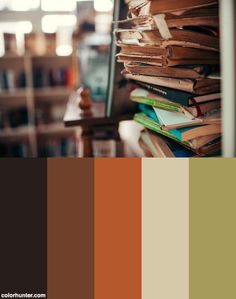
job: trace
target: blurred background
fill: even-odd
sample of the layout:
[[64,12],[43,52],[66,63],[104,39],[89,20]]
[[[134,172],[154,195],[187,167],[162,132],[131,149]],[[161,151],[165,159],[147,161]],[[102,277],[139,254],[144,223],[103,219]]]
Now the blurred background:
[[107,91],[109,63],[109,52],[111,40],[111,26],[113,10],[113,0],[105,0],[83,1],[79,0],[0,0],[0,157],[38,157],[77,156],[78,139],[80,134],[79,129],[71,128],[64,128],[63,119],[69,94],[82,84],[89,87],[92,99],[99,102],[105,101]]

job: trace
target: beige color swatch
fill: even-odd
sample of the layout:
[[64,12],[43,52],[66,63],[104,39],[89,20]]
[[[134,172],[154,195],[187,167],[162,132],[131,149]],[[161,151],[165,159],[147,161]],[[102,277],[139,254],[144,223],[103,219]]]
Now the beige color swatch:
[[142,299],[188,299],[189,295],[189,203],[189,159],[143,159],[142,162]]

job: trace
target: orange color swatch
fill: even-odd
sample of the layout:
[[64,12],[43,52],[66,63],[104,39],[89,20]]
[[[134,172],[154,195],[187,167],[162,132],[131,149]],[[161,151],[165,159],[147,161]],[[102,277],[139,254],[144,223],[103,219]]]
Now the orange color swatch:
[[94,192],[95,196],[94,209],[95,222],[94,241],[95,249],[94,261],[95,269],[94,276],[95,282],[94,295],[95,299],[141,299],[141,159],[95,159],[95,187]]

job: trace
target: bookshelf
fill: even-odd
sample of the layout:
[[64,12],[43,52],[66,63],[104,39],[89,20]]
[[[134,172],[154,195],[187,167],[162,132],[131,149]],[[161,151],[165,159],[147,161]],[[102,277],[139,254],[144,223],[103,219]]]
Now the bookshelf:
[[[0,58],[0,72],[10,72],[6,76],[9,80],[11,74],[14,74],[14,82],[8,82],[7,86],[1,86],[0,91],[0,113],[4,115],[3,119],[5,120],[4,124],[0,128],[0,143],[4,148],[8,152],[12,153],[9,148],[22,148],[16,156],[35,157],[41,156],[41,152],[42,144],[46,144],[54,141],[55,144],[62,139],[65,145],[67,139],[76,146],[76,142],[78,138],[78,129],[74,128],[68,129],[64,127],[62,117],[60,119],[60,109],[64,111],[69,96],[77,83],[75,78],[78,78],[77,61],[74,55],[63,57],[65,56],[47,55],[43,56],[27,55],[21,56],[9,55]],[[10,111],[17,111],[21,109],[25,112],[27,119],[26,123],[12,126],[7,119]],[[24,84],[16,85],[17,80],[15,79],[19,73],[24,77]],[[47,120],[48,114],[54,114],[59,113],[55,120],[51,115]],[[70,155],[76,155],[76,150],[70,150]],[[44,115],[44,109],[50,111]],[[54,152],[60,156],[60,152],[56,151]],[[36,82],[39,78],[42,82]],[[63,155],[66,155],[65,150]]]

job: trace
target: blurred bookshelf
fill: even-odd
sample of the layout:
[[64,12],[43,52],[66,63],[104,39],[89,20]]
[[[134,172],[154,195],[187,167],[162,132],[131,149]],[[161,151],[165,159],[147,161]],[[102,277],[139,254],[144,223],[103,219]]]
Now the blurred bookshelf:
[[28,54],[21,56],[10,54],[0,57],[0,156],[3,157],[13,156],[17,157],[72,156],[76,156],[76,143],[78,136],[78,129],[68,129],[63,126],[63,115],[69,95],[75,87],[77,83],[78,73],[76,55],[64,56],[59,56],[51,54],[41,56]]
[[[95,101],[104,101],[106,95],[105,88],[101,81],[107,81],[110,40],[110,34],[112,18],[112,1],[90,1],[62,0],[58,2],[51,0],[38,0],[30,1],[7,0],[0,4],[0,149],[0,157],[43,157],[66,156],[79,156],[78,150],[81,139],[81,127],[69,128],[64,127],[63,119],[68,100],[75,89],[82,85],[91,85]],[[86,65],[91,61],[91,57],[85,58],[79,48],[85,44],[86,57],[89,47],[93,60],[98,63],[89,69],[89,73],[84,76],[90,82],[81,82],[81,60]],[[94,50],[96,43],[87,45],[86,41],[93,36],[108,40],[105,47],[98,47],[101,51]],[[103,67],[102,72],[98,70]]]

